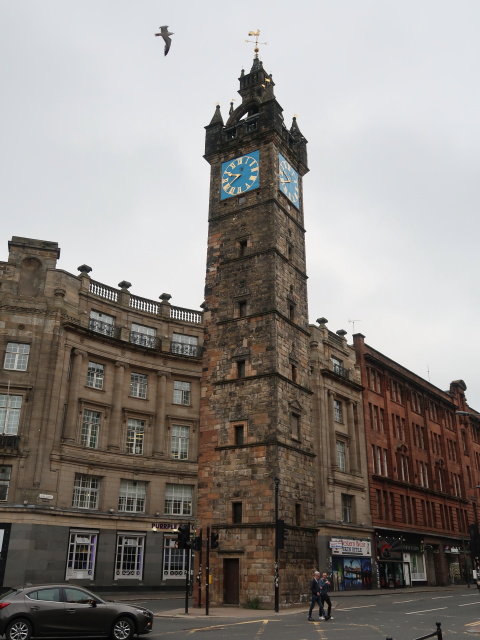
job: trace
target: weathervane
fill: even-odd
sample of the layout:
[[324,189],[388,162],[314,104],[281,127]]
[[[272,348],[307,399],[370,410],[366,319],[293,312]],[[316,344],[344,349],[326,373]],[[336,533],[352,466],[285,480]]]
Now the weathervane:
[[259,42],[260,30],[258,29],[255,31],[249,31],[247,35],[255,37],[255,41],[246,39],[245,42],[251,42],[255,44],[254,53],[255,51],[255,58],[258,58],[259,48],[259,44],[263,45],[267,45],[267,42]]

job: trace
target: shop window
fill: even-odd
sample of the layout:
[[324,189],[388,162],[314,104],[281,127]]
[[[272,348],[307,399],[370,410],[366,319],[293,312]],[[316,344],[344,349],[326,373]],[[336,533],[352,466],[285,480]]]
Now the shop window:
[[124,579],[142,579],[143,570],[145,539],[145,535],[127,534],[117,536],[117,541],[115,563],[115,580]]
[[74,579],[93,579],[95,574],[95,567],[98,535],[98,531],[94,532],[90,531],[70,531],[67,559],[67,566],[65,580]]

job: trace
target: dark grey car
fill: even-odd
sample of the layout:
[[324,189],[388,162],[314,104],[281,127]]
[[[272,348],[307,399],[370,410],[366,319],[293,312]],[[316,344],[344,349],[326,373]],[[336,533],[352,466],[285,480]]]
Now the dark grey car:
[[153,613],[146,609],[120,602],[106,601],[86,589],[73,585],[58,584],[15,588],[10,589],[0,596],[0,634],[5,636],[7,640],[28,640],[32,637],[46,636],[53,637],[109,636],[114,640],[130,640],[134,635],[146,634],[152,630]]

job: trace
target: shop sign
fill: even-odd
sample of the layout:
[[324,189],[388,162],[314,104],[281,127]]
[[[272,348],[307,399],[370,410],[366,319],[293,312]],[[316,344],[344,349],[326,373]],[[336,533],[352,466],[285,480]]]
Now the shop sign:
[[176,532],[178,529],[179,524],[175,524],[168,522],[155,522],[150,526],[152,526],[152,530],[161,530],[172,531],[172,530]]
[[336,538],[332,537],[330,543],[330,548],[332,552],[332,555],[355,556],[371,556],[371,544],[370,540],[363,540],[344,538]]
[[423,545],[404,543],[402,548],[404,552],[419,553],[423,553],[424,549]]
[[458,547],[450,546],[449,547],[448,545],[444,547],[444,552],[447,554],[460,554],[461,550],[464,554],[465,553],[465,549],[464,548],[462,549]]
[[378,536],[377,543],[377,547],[379,558],[380,560],[391,561],[402,561],[402,540],[399,538]]

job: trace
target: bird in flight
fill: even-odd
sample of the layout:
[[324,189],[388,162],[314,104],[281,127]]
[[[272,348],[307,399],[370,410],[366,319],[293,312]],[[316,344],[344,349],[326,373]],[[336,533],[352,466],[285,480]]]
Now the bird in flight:
[[165,42],[164,53],[165,57],[168,53],[170,49],[171,43],[171,38],[168,36],[174,35],[173,32],[169,32],[168,27],[169,26],[161,26],[160,29],[160,33],[156,33],[155,36],[162,36]]

